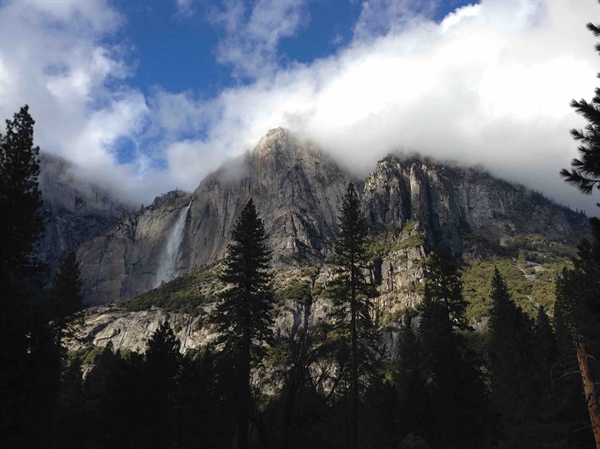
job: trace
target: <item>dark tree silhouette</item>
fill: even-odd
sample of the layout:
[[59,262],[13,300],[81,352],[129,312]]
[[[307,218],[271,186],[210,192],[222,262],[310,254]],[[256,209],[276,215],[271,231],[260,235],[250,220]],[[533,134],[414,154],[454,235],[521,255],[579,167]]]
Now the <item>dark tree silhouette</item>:
[[448,257],[430,257],[428,265],[429,276],[425,286],[425,297],[421,307],[420,335],[424,370],[429,398],[432,405],[431,432],[423,436],[433,447],[464,448],[484,447],[489,437],[489,419],[487,395],[479,368],[481,363],[469,348],[465,337],[459,332],[466,322],[462,307],[455,307],[462,301],[462,288],[452,286],[462,286],[460,274],[456,263],[448,253]]
[[[588,367],[588,349],[593,355],[598,356],[598,318],[600,314],[599,274],[600,270],[600,218],[592,217],[590,222],[595,243],[591,244],[584,240],[579,248],[579,258],[574,269],[570,272],[564,271],[562,279],[557,282],[557,292],[556,311],[560,329],[571,331],[583,380],[586,399],[596,445],[600,448],[600,404],[594,382],[595,373]],[[572,160],[572,170],[562,169],[561,174],[567,182],[573,184],[584,194],[592,194],[594,186],[600,191],[600,88],[597,87],[591,102],[573,100],[570,105],[589,122],[583,130],[571,129],[571,135],[580,143],[578,150],[580,157]],[[587,27],[596,37],[600,37],[600,27],[588,22]],[[600,42],[594,47],[600,54]]]
[[350,183],[343,200],[339,230],[334,248],[335,255],[333,261],[338,276],[335,283],[334,302],[335,310],[334,317],[338,330],[350,335],[350,371],[351,425],[352,431],[351,444],[354,449],[358,446],[359,423],[358,416],[359,394],[359,380],[361,372],[369,369],[368,365],[373,362],[373,358],[369,356],[373,335],[373,327],[369,314],[370,301],[369,297],[373,296],[373,286],[368,283],[364,273],[367,268],[368,260],[367,242],[368,233],[354,184]]
[[492,284],[490,320],[489,324],[490,344],[490,364],[492,379],[492,395],[494,408],[500,415],[500,432],[505,443],[510,447],[520,444],[527,446],[535,443],[538,439],[530,440],[537,437],[533,431],[539,397],[535,382],[537,376],[535,364],[533,342],[534,330],[533,321],[512,301],[506,284],[496,268]]
[[180,380],[180,373],[182,365],[182,356],[180,352],[181,343],[176,337],[167,320],[166,319],[152,335],[148,343],[148,348],[145,355],[145,365],[146,379],[153,398],[152,402],[149,406],[148,429],[150,435],[148,447],[155,448],[167,447],[169,441],[175,440],[175,424],[173,419],[177,405],[175,399],[176,394]]
[[[594,186],[600,191],[600,88],[596,88],[591,102],[587,102],[584,98],[578,101],[572,100],[571,107],[575,109],[577,113],[581,115],[589,122],[583,130],[573,129],[571,131],[573,138],[580,143],[578,150],[580,157],[572,160],[571,165],[573,170],[562,169],[561,174],[565,179],[565,181],[574,185],[584,194],[591,194],[593,190]],[[588,22],[587,27],[596,37],[600,37],[600,27]],[[600,42],[595,47],[600,54]]]
[[82,309],[82,286],[80,276],[80,271],[75,252],[70,252],[62,262],[51,284],[48,299],[49,318],[56,328],[59,340],[61,339],[68,324],[73,318],[76,313]]
[[468,327],[465,315],[466,311],[466,302],[463,296],[463,285],[461,277],[460,267],[458,263],[445,247],[439,246],[429,256],[426,262],[426,269],[428,274],[427,285],[428,290],[431,297],[441,301],[446,311],[449,320],[453,323],[453,327],[464,330]]
[[25,421],[26,394],[29,387],[25,385],[27,365],[29,323],[26,306],[36,295],[30,281],[42,272],[43,267],[36,259],[34,249],[44,229],[41,195],[38,185],[39,165],[38,157],[39,147],[33,147],[33,120],[28,111],[28,106],[23,106],[12,120],[6,120],[6,134],[0,136],[0,244],[0,311],[0,441],[3,447],[13,447],[21,445],[26,432]]
[[259,217],[251,199],[242,211],[231,234],[233,242],[229,245],[221,280],[228,285],[215,309],[212,319],[216,326],[219,337],[218,341],[223,344],[226,356],[230,357],[238,375],[236,394],[240,403],[238,437],[238,448],[245,449],[248,444],[249,416],[251,395],[250,382],[250,374],[252,363],[259,358],[263,351],[263,344],[272,342],[272,313],[273,295],[270,283],[271,279],[270,266],[271,252],[266,243],[267,235],[262,221]]

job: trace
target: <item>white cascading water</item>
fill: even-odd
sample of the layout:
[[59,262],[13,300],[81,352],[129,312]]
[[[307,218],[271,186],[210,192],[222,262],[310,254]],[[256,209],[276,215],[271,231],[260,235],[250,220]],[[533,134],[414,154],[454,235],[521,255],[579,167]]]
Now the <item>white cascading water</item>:
[[163,251],[158,269],[156,274],[155,287],[160,286],[163,281],[168,281],[176,277],[178,273],[178,257],[180,252],[180,248],[183,238],[183,233],[188,212],[191,205],[191,201],[182,211],[168,238],[166,247]]

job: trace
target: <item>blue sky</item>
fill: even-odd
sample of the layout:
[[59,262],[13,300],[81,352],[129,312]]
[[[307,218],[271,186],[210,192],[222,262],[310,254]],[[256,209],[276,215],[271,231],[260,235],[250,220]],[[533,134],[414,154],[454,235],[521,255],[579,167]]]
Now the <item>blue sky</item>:
[[312,139],[358,174],[367,173],[389,151],[412,151],[465,164],[481,164],[495,174],[542,191],[561,203],[595,213],[597,198],[585,198],[561,181],[557,174],[577,153],[567,130],[584,124],[568,106],[571,98],[591,98],[599,68],[594,38],[584,27],[587,22],[600,20],[597,1],[484,0],[480,2],[396,0],[201,1],[197,0],[114,1],[25,0],[0,2],[0,120],[8,118],[27,102],[36,121],[35,140],[44,149],[72,160],[87,178],[108,184],[123,197],[147,204],[156,196],[176,187],[192,191],[206,174],[236,155],[252,148],[271,127],[284,126]]

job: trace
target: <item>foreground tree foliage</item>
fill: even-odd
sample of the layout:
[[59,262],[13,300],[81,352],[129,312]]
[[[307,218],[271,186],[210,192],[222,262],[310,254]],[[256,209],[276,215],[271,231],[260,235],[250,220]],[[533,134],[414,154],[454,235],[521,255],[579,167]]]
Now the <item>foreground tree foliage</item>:
[[[588,123],[584,130],[574,129],[571,130],[571,134],[576,141],[581,142],[578,148],[579,156],[571,161],[572,170],[562,169],[561,174],[565,179],[565,181],[574,185],[584,194],[591,194],[594,188],[600,191],[600,88],[596,87],[591,103],[582,98],[580,101],[572,100],[571,107],[575,109],[577,113],[583,116]],[[588,23],[587,27],[593,33],[595,37],[600,37],[600,28],[592,23]],[[600,42],[595,48],[600,54]]]
[[[367,239],[368,235],[355,186],[350,182],[343,200],[339,231],[334,248],[335,255],[333,261],[337,277],[334,283],[333,299],[335,308],[334,317],[334,328],[341,351],[340,363],[345,363],[344,357],[349,363],[350,383],[350,426],[352,430],[351,445],[354,449],[358,447],[360,422],[358,418],[359,408],[359,382],[361,377],[368,377],[376,362],[374,327],[370,317],[370,297],[375,296],[373,286],[368,282],[365,275],[368,265]],[[350,357],[345,357],[343,353],[347,353]]]
[[[574,269],[563,273],[563,278],[557,282],[556,293],[557,299],[555,309],[558,330],[564,354],[565,341],[569,341],[566,332],[572,335],[572,345],[578,360],[578,367],[582,375],[585,399],[592,431],[598,449],[600,446],[600,401],[597,384],[594,380],[600,378],[597,363],[589,363],[590,359],[597,360],[600,355],[600,267],[600,219],[594,216],[590,221],[594,240],[592,244],[584,240],[579,247],[579,252]],[[562,169],[561,174],[567,182],[573,184],[584,194],[592,194],[595,186],[600,192],[600,88],[596,87],[591,103],[583,99],[577,101],[573,99],[571,106],[589,122],[583,130],[572,129],[571,133],[574,139],[580,143],[578,150],[580,157],[571,161],[572,170]],[[587,27],[596,37],[600,37],[600,28],[592,23],[588,23]],[[600,54],[600,42],[595,47]]]
[[438,247],[438,253],[431,255],[426,266],[429,274],[425,289],[425,297],[421,307],[420,335],[426,388],[432,407],[432,417],[431,426],[423,437],[432,447],[459,448],[473,448],[484,447],[489,439],[489,419],[487,395],[480,370],[481,362],[470,348],[465,334],[460,332],[466,325],[462,294],[462,284],[458,264],[446,250]]
[[38,297],[41,290],[38,280],[44,268],[35,258],[35,247],[44,229],[41,195],[38,186],[39,164],[38,158],[39,148],[33,146],[33,120],[29,113],[28,106],[23,106],[12,120],[6,120],[6,134],[0,134],[0,236],[0,289],[2,296],[0,304],[0,441],[3,447],[17,447],[26,443],[31,434],[32,418],[27,416],[32,409],[30,400],[32,359],[28,356],[29,350],[27,336],[31,334],[32,318],[30,311],[31,305]]
[[232,242],[228,247],[224,270],[220,278],[228,286],[222,294],[212,319],[220,336],[218,341],[223,344],[224,350],[239,377],[235,390],[235,395],[239,402],[238,448],[247,448],[251,401],[251,384],[250,373],[252,366],[259,360],[264,351],[263,345],[273,342],[272,328],[273,320],[272,313],[273,295],[270,283],[271,279],[270,266],[271,253],[266,243],[267,237],[262,220],[258,216],[251,199],[242,211],[232,233]]

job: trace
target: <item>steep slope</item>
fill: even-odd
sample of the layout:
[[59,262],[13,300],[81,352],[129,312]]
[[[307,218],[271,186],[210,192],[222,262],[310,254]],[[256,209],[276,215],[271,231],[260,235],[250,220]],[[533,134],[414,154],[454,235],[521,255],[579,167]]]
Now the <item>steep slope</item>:
[[[321,266],[329,253],[343,196],[351,177],[311,142],[301,139],[278,127],[266,134],[254,149],[227,164],[203,180],[193,194],[177,191],[156,199],[152,205],[131,215],[99,236],[81,245],[78,251],[87,304],[99,304],[127,299],[145,292],[178,275],[190,272],[223,257],[237,216],[249,199],[253,199],[266,227],[276,269],[309,264]],[[411,302],[419,300],[417,286],[423,276],[420,260],[437,244],[447,245],[458,255],[465,253],[475,257],[488,257],[497,253],[501,245],[516,235],[539,234],[557,242],[568,243],[587,229],[586,217],[556,205],[530,190],[494,178],[480,169],[452,167],[424,159],[390,156],[381,161],[361,185],[361,196],[367,220],[382,242],[374,275],[381,284],[381,294],[389,294],[403,288]]]
[[230,167],[218,171],[204,180],[195,192],[191,210],[190,232],[187,246],[195,252],[187,254],[189,266],[200,266],[220,258],[224,255],[235,219],[251,197],[265,223],[276,265],[291,263],[295,260],[321,259],[327,242],[335,233],[341,201],[350,177],[320,150],[308,141],[302,141],[283,129],[277,127],[261,139],[256,148],[239,159],[234,170],[242,174],[241,178],[233,178]]
[[41,260],[49,265],[53,272],[66,254],[85,242],[100,234],[103,230],[115,224],[131,211],[131,207],[112,196],[109,192],[99,186],[91,184],[77,177],[74,173],[74,168],[71,163],[57,156],[46,153],[40,153],[40,171],[39,182],[47,218],[46,225],[46,230],[38,250]]
[[487,260],[497,256],[514,259],[520,239],[535,239],[551,246],[545,254],[572,247],[590,230],[585,216],[555,204],[541,195],[526,188],[497,179],[480,169],[456,167],[418,158],[403,158],[392,155],[379,162],[375,170],[367,177],[362,195],[365,216],[371,227],[380,233],[375,246],[379,258],[374,259],[374,274],[379,286],[379,296],[375,302],[381,314],[394,314],[421,301],[424,274],[422,262],[428,252],[438,245],[443,245],[451,249],[458,258]]
[[[254,150],[245,154],[203,180],[193,194],[173,192],[156,200],[152,205],[128,217],[102,235],[82,245],[78,251],[87,304],[98,304],[127,299],[156,287],[161,281],[214,261],[224,256],[236,217],[249,199],[253,198],[260,215],[265,222],[276,265],[323,258],[327,242],[334,233],[339,209],[349,176],[310,142],[301,140],[279,127],[262,138]],[[170,263],[169,276],[161,275],[164,263]]]
[[367,219],[373,227],[382,230],[392,227],[401,228],[407,220],[418,222],[427,235],[427,241],[430,246],[442,244],[450,248],[457,254],[461,254],[475,240],[487,240],[491,243],[501,244],[508,238],[522,234],[539,234],[556,241],[568,242],[588,229],[585,216],[555,204],[541,195],[519,185],[511,184],[493,177],[481,169],[456,167],[416,158],[405,159],[392,155],[379,162],[376,168],[367,178],[362,197]]

